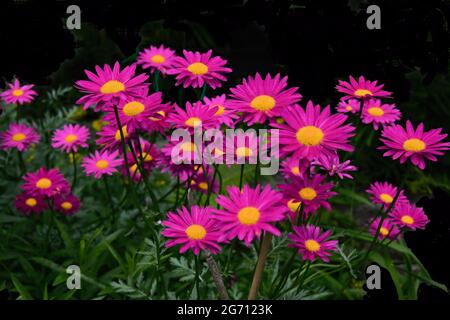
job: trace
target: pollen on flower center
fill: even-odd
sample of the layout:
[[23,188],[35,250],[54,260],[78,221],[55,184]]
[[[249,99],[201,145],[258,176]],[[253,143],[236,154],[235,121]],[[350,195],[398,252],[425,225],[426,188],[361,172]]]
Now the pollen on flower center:
[[276,102],[274,98],[270,96],[266,95],[259,95],[252,100],[250,104],[252,108],[253,108],[260,111],[267,111],[273,109],[275,106]]
[[[159,114],[163,119],[166,115],[165,111],[162,110],[155,113]],[[159,121],[162,119],[155,117],[149,117],[150,120],[155,121]]]
[[65,139],[66,142],[69,143],[75,142],[78,138],[78,136],[74,134],[70,134],[66,136]]
[[257,208],[250,206],[241,209],[238,213],[238,219],[241,224],[248,225],[252,225],[256,224],[259,220],[260,216],[260,212]]
[[250,148],[246,147],[240,147],[236,149],[236,155],[239,157],[248,157],[252,156],[253,152]]
[[166,59],[165,58],[165,57],[159,54],[156,54],[154,55],[149,59],[153,62],[159,64],[164,63]]
[[30,207],[33,207],[37,205],[37,202],[35,198],[28,198],[25,202],[26,205]]
[[197,149],[196,145],[192,142],[184,142],[180,147],[182,151],[187,152],[191,152],[191,153],[196,151]]
[[312,239],[307,239],[309,240],[306,240],[304,244],[305,244],[306,249],[311,252],[315,252],[319,251],[321,246],[320,245],[317,241]]
[[381,227],[380,230],[380,234],[385,237],[388,235],[389,235],[389,230],[387,228],[383,227]]
[[15,89],[12,91],[12,95],[16,97],[19,97],[23,95],[24,93],[24,91],[20,89]]
[[199,188],[203,190],[208,190],[208,184],[205,182],[200,182],[198,185]]
[[115,80],[110,80],[105,83],[104,83],[100,89],[101,93],[106,94],[112,94],[120,92],[125,90],[125,86],[122,82]]
[[298,166],[296,166],[292,168],[291,171],[294,175],[300,175],[300,170]]
[[406,151],[413,152],[418,152],[423,151],[426,147],[426,146],[425,142],[419,139],[415,138],[404,140],[403,147]]
[[137,101],[133,101],[128,103],[123,107],[123,112],[126,116],[133,117],[138,115],[144,111],[145,109],[145,107],[143,103]]
[[36,187],[40,189],[47,189],[51,187],[52,183],[50,179],[46,178],[42,178],[38,180],[36,184]]
[[196,127],[201,125],[202,123],[201,119],[197,117],[192,117],[188,118],[185,122],[185,124],[191,127]]
[[351,105],[348,105],[344,108],[348,111],[352,111],[353,109]]
[[295,199],[292,199],[288,201],[287,205],[289,209],[293,212],[297,212],[298,208],[300,207],[301,203],[300,201],[295,201]]
[[384,111],[382,108],[378,107],[372,107],[367,110],[367,111],[371,116],[378,117],[383,116],[385,112]]
[[406,224],[409,225],[413,224],[414,223],[414,219],[410,216],[408,215],[404,215],[403,217],[402,215],[401,221]]
[[73,206],[72,203],[71,203],[67,201],[65,203],[64,201],[61,205],[61,206],[64,210],[68,210],[72,209]]
[[299,129],[296,134],[296,137],[299,143],[305,146],[317,146],[323,141],[324,135],[323,131],[319,128],[315,126],[306,126]]
[[364,89],[357,89],[354,93],[355,95],[359,97],[363,97],[367,95],[368,95],[372,96],[373,94],[370,90]]
[[221,105],[216,105],[212,107],[217,107],[217,112],[216,110],[215,116],[219,116],[221,115],[225,112],[225,108]]
[[208,71],[208,66],[203,63],[199,62],[197,62],[190,64],[186,69],[195,75],[202,75],[207,73]]
[[312,200],[316,198],[317,197],[317,193],[313,188],[309,187],[303,187],[299,192],[300,197],[305,200]]
[[98,169],[106,169],[109,165],[108,161],[107,161],[103,159],[100,160],[95,163],[97,164],[95,164]]
[[379,198],[384,202],[388,204],[392,203],[393,201],[393,197],[390,195],[386,193],[383,193],[379,195]]
[[148,162],[153,160],[153,157],[148,153],[143,153],[143,154],[142,156],[145,162]]
[[[128,137],[127,126],[128,125],[126,125],[122,127],[122,131],[124,138],[127,138]],[[117,141],[121,141],[121,139],[120,130],[117,130],[115,136],[115,140]]]
[[191,224],[185,231],[186,235],[192,240],[201,240],[205,238],[206,234],[206,230],[203,226],[196,224]]
[[17,133],[13,135],[12,138],[13,141],[18,142],[23,141],[26,137],[26,135],[22,133]]

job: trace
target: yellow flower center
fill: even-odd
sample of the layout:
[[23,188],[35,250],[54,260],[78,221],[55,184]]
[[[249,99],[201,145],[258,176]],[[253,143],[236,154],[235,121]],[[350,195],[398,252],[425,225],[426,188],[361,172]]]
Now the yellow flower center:
[[246,225],[252,225],[256,224],[259,220],[260,216],[260,212],[257,208],[250,206],[241,209],[238,213],[238,219],[241,224]]
[[69,143],[75,142],[78,138],[78,136],[74,134],[70,134],[66,136],[65,139],[66,142]]
[[313,188],[309,187],[304,187],[306,188],[302,188],[299,192],[300,197],[305,200],[312,200],[316,198],[317,197],[317,193]]
[[185,122],[186,125],[192,127],[196,127],[201,125],[202,123],[201,119],[197,117],[192,117],[188,118]]
[[419,139],[415,138],[404,140],[403,147],[406,151],[414,152],[418,152],[423,151],[426,147],[426,146],[425,142]]
[[133,117],[138,115],[144,111],[145,110],[145,106],[141,102],[135,101],[134,101],[127,103],[123,108],[123,112],[126,116]]
[[100,160],[96,162],[96,167],[99,169],[104,169],[108,168],[109,164],[108,161],[107,161],[103,159]]
[[[165,111],[161,110],[162,111],[155,112],[160,115],[164,118],[166,115]],[[150,120],[155,121],[160,121],[161,119],[162,118],[153,117],[149,117]]]
[[37,200],[34,198],[28,198],[25,202],[26,205],[30,207],[33,207],[37,205]]
[[403,217],[402,215],[401,221],[406,224],[409,225],[413,224],[414,223],[414,219],[410,216],[408,215],[404,215]]
[[120,92],[125,90],[125,86],[122,82],[115,80],[110,80],[105,83],[104,83],[100,89],[100,92],[104,94],[112,94]]
[[348,111],[352,111],[353,109],[351,105],[348,105],[344,108]]
[[149,59],[153,62],[159,64],[164,63],[166,59],[165,58],[165,57],[159,54],[156,54],[154,55]]
[[205,238],[206,234],[206,229],[202,226],[197,224],[193,224],[186,228],[185,232],[188,237],[189,238],[193,240],[201,240]]
[[[128,137],[127,126],[128,125],[126,125],[122,127],[122,134],[123,132],[124,139]],[[120,130],[117,130],[115,136],[115,140],[117,141],[121,141],[121,139]]]
[[379,197],[381,200],[387,204],[389,204],[393,202],[393,197],[390,195],[386,193],[383,193],[379,195]]
[[295,199],[292,199],[288,201],[287,205],[289,209],[293,212],[297,212],[298,208],[300,207],[301,203],[300,201],[295,201]]
[[12,95],[16,97],[19,97],[23,95],[24,93],[24,91],[20,89],[15,89],[12,91]]
[[208,184],[205,182],[200,182],[198,185],[199,188],[203,190],[208,190]]
[[373,94],[370,90],[364,89],[358,89],[354,92],[354,96],[355,95],[359,97],[363,97],[367,95],[368,95],[372,96]]
[[142,156],[145,162],[149,162],[153,160],[152,156],[148,153],[144,152]]
[[225,108],[221,105],[214,105],[216,106],[212,106],[214,107],[212,108],[217,107],[217,112],[216,110],[215,116],[219,116],[223,114],[225,112]]
[[40,189],[47,189],[51,187],[52,183],[50,179],[46,178],[42,178],[38,180],[36,184],[36,187]]
[[137,164],[133,164],[130,168],[130,172],[133,174],[137,171],[138,167],[137,168]]
[[236,155],[239,157],[250,157],[253,153],[251,149],[247,147],[240,147],[236,149]]
[[292,167],[291,172],[295,175],[300,175],[300,170],[298,166],[294,167]]
[[299,129],[296,134],[296,137],[299,143],[305,146],[317,146],[323,141],[324,135],[323,131],[319,128],[315,126],[306,126]]
[[275,106],[276,102],[274,98],[270,96],[266,95],[259,95],[252,100],[250,104],[252,108],[262,111],[267,111],[273,109]]
[[372,107],[367,110],[367,111],[370,115],[375,117],[379,117],[383,116],[385,112],[384,111],[382,108],[378,107]]
[[306,249],[311,252],[315,252],[319,251],[321,246],[320,245],[317,241],[312,239],[307,239],[309,240],[306,240],[304,244],[305,244]]
[[226,153],[221,150],[217,148],[216,147],[213,151],[214,156],[222,156],[222,155]]
[[72,203],[71,203],[67,201],[66,201],[62,203],[61,206],[64,210],[68,210],[72,209],[73,206]]
[[191,153],[196,151],[197,149],[196,145],[192,142],[185,142],[179,147],[185,152],[191,152]]
[[389,234],[389,230],[387,228],[383,227],[381,227],[380,230],[380,234],[385,237]]
[[202,75],[207,73],[208,71],[208,66],[203,63],[199,62],[195,62],[195,63],[190,64],[187,69],[189,71],[193,74],[196,75]]
[[26,135],[22,133],[17,133],[13,135],[12,138],[13,141],[18,142],[23,141],[26,137]]

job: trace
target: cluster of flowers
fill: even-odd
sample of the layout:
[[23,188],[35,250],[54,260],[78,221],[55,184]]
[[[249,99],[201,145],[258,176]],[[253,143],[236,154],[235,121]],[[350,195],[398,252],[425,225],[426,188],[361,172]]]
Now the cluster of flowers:
[[[161,92],[149,93],[148,75],[135,73],[138,64],[155,76],[175,76],[176,86],[217,89],[221,87],[231,69],[226,66],[227,61],[213,55],[211,50],[205,53],[183,51],[183,56],[176,56],[174,51],[163,46],[152,47],[139,54],[137,63],[122,69],[117,62],[113,66],[95,67],[95,73],[85,70],[88,80],[77,81],[75,87],[84,94],[76,103],[104,114],[102,120],[105,124],[98,133],[97,143],[99,150],[83,159],[85,173],[100,178],[118,171],[137,182],[157,167],[193,189],[208,193],[220,191],[214,179],[216,168],[207,164],[175,164],[172,157],[176,147],[191,155],[190,160],[195,159],[197,145],[189,142],[179,146],[177,142],[169,141],[162,149],[158,149],[154,142],[145,140],[145,136],[169,136],[169,129],[186,129],[191,135],[198,126],[218,129],[240,125],[266,125],[279,130],[280,155],[283,159],[282,172],[286,183],[275,187],[258,185],[228,186],[225,195],[217,195],[218,209],[207,206],[182,207],[175,212],[168,212],[163,233],[169,239],[167,246],[181,245],[180,253],[190,249],[197,255],[202,249],[215,253],[220,251],[219,243],[238,238],[248,245],[264,231],[279,237],[281,233],[274,224],[288,218],[292,222],[291,245],[297,248],[304,260],[322,259],[327,262],[332,251],[336,250],[337,241],[330,239],[331,231],[323,231],[317,226],[320,208],[332,210],[328,199],[335,195],[333,179],[352,179],[351,172],[358,169],[349,160],[341,159],[339,152],[352,152],[355,148],[349,143],[355,132],[355,127],[347,122],[349,113],[354,114],[365,124],[372,124],[375,131],[382,127],[380,150],[385,150],[384,156],[391,156],[403,163],[409,159],[421,169],[425,169],[425,160],[437,161],[436,157],[450,148],[450,143],[441,141],[447,136],[438,129],[425,131],[422,123],[415,129],[408,120],[405,128],[395,123],[402,117],[395,104],[384,104],[381,99],[390,97],[392,93],[382,90],[383,86],[360,77],[358,81],[351,77],[349,82],[340,81],[336,89],[344,95],[333,114],[329,106],[323,108],[309,101],[304,108],[298,104],[302,98],[296,87],[288,88],[287,77],[256,74],[245,79],[227,94],[201,98],[194,103],[186,102],[184,107],[164,102]],[[423,228],[428,221],[422,210],[410,204],[402,192],[397,196],[397,189],[391,185],[375,183],[369,188],[374,203],[393,204],[393,208],[386,208],[389,218],[378,217],[371,225],[372,234],[394,238],[404,229]],[[28,195],[51,197],[68,194],[68,185],[55,168],[47,171],[42,168],[35,173],[26,175],[22,202],[26,204]],[[52,146],[74,154],[86,146],[90,131],[81,125],[67,125],[54,133]],[[1,145],[3,149],[15,148],[22,151],[40,139],[33,129],[22,124],[13,124],[1,137]],[[8,104],[30,102],[35,93],[30,86],[21,86],[17,80],[1,96]],[[234,149],[233,156],[246,158],[252,155],[253,147],[259,141],[250,138],[245,146]],[[224,157],[224,151],[217,147],[213,151],[215,156]],[[19,209],[25,212],[24,205],[19,205]]]

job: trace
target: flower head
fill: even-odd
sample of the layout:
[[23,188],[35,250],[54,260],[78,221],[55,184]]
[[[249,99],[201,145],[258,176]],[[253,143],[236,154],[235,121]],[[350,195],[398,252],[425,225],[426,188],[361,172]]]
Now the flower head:
[[89,138],[89,129],[86,127],[78,125],[79,124],[74,125],[68,124],[70,125],[64,125],[62,129],[55,130],[52,140],[52,148],[58,148],[67,153],[73,152],[77,152],[79,147],[83,147],[84,148],[88,147],[87,141]]
[[391,218],[393,223],[400,227],[412,230],[421,229],[425,229],[425,226],[428,224],[429,220],[422,208],[419,208],[409,203],[402,203],[395,207],[393,211],[389,213],[389,217]]
[[6,84],[9,88],[2,92],[0,96],[5,103],[10,104],[14,104],[16,103],[21,105],[27,103],[32,102],[37,94],[37,92],[31,89],[35,86],[33,84],[27,85],[21,85],[19,81],[16,79],[11,83]]
[[192,133],[194,132],[194,129],[202,127],[200,129],[204,130],[212,128],[216,128],[220,125],[219,120],[215,115],[218,109],[219,108],[210,108],[199,101],[193,104],[187,102],[185,110],[175,105],[174,107],[174,111],[168,116],[167,121],[173,123],[176,128],[185,129]]
[[154,73],[157,70],[164,74],[166,73],[168,69],[172,67],[173,61],[175,57],[175,51],[169,48],[165,48],[164,45],[160,45],[160,47],[152,46],[149,47],[140,52],[136,62],[141,65],[145,69],[150,69],[150,73]]
[[320,155],[317,159],[313,160],[312,165],[314,166],[318,166],[324,170],[328,172],[329,176],[337,175],[341,179],[347,178],[352,179],[354,178],[347,172],[352,172],[357,170],[357,167],[350,164],[351,162],[349,159],[341,163],[338,154],[333,155]]
[[5,150],[9,149],[14,148],[21,152],[26,151],[30,146],[39,142],[40,138],[39,134],[31,127],[24,124],[13,124],[15,123],[9,125],[8,129],[4,132],[0,133],[1,148]]
[[357,81],[351,76],[349,76],[350,82],[343,81],[339,80],[339,85],[336,86],[336,89],[340,92],[346,94],[342,99],[352,98],[365,99],[369,98],[382,97],[390,97],[392,93],[387,91],[382,90],[384,85],[377,85],[377,81],[371,81],[367,80],[361,75]]
[[95,153],[88,156],[83,159],[82,166],[88,176],[93,175],[96,179],[100,179],[104,175],[111,175],[115,172],[117,172],[117,167],[122,166],[123,159],[119,157],[118,151],[111,152],[107,150],[100,151],[95,151]]
[[317,227],[313,225],[307,225],[305,226],[293,226],[293,233],[288,235],[292,242],[289,246],[297,249],[304,261],[308,260],[312,262],[317,258],[329,263],[329,257],[332,253],[332,251],[337,251],[338,240],[328,240],[331,235],[331,230],[321,233],[320,227]]
[[[96,140],[96,144],[100,146],[102,149],[113,150],[120,150],[121,146],[121,134],[118,126],[114,124],[107,124],[96,134],[100,137]],[[134,132],[130,131],[126,125],[122,127],[122,132],[124,140],[126,144],[130,138],[134,136]]]
[[300,159],[300,158],[295,156],[291,156],[284,160],[281,164],[281,171],[285,179],[290,179],[292,175],[300,177],[304,175],[310,166],[310,162],[304,159]]
[[24,192],[16,196],[15,205],[18,210],[23,213],[27,215],[33,213],[38,214],[43,212],[47,208],[47,204],[44,197],[41,195],[31,195],[25,192]]
[[358,99],[350,99],[346,100],[341,100],[338,105],[336,109],[338,112],[343,113],[350,113],[348,112],[355,114],[359,112],[361,103]]
[[401,115],[400,111],[396,108],[395,104],[382,104],[381,100],[377,99],[368,99],[364,104],[362,115],[362,122],[366,124],[373,123],[374,130],[378,130],[380,124],[384,125],[391,124],[400,119]]
[[65,194],[69,193],[70,189],[69,184],[59,170],[54,168],[47,171],[45,168],[41,168],[35,172],[31,173],[27,173],[24,177],[24,183],[21,188],[28,194],[35,196],[43,196],[52,197],[59,194]]
[[54,201],[54,209],[57,211],[62,213],[66,215],[72,215],[79,210],[80,204],[80,202],[78,198],[72,194],[67,194],[69,195],[59,195],[55,196]]
[[[387,182],[375,182],[369,186],[371,187],[365,191],[371,195],[371,199],[373,203],[378,204],[382,204],[385,209],[389,208],[394,200],[396,195],[398,191],[398,188]],[[400,203],[406,202],[408,201],[405,195],[403,190],[401,190],[399,195],[395,204],[396,206]]]
[[[390,219],[384,219],[379,232],[378,239],[381,240],[385,238],[392,240],[396,239],[399,234],[400,234],[400,230],[395,224],[394,225]],[[377,217],[371,224],[369,230],[373,237],[374,236],[375,236],[379,226],[380,226],[381,217]]]
[[229,99],[228,101],[224,93],[223,95],[212,97],[213,98],[204,97],[203,101],[206,106],[210,109],[216,110],[214,116],[218,118],[219,122],[224,124],[229,127],[234,127],[234,123],[238,116],[235,112],[230,106]]

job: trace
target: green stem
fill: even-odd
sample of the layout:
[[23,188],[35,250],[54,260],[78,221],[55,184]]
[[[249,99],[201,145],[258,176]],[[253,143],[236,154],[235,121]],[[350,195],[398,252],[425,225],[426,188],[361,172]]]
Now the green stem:
[[200,277],[200,272],[199,259],[198,255],[194,255],[195,265],[195,286],[197,293],[197,299],[200,299],[199,283]]
[[154,73],[154,78],[153,80],[154,84],[154,88],[157,93],[159,90],[159,85],[160,71],[158,70],[157,69]]
[[245,164],[242,164],[240,170],[239,188],[239,190],[242,190],[243,179],[244,171]]
[[103,176],[102,178],[107,196],[110,207],[111,213],[111,218],[112,224],[114,227],[116,219],[114,207],[108,181],[107,178],[107,176]]
[[132,181],[131,178],[130,169],[127,157],[126,147],[124,135],[122,127],[119,116],[118,109],[116,105],[114,105],[114,110],[116,121],[116,123],[118,127],[120,135],[122,147],[124,162],[126,167],[127,175],[129,183],[133,182]]
[[207,87],[206,82],[203,86],[201,93],[200,98],[199,100],[203,100],[204,96],[205,98],[206,92]]
[[18,157],[20,169],[21,171],[21,175],[22,175],[26,172],[26,168],[21,151],[17,150]]
[[76,155],[74,150],[72,150],[71,155],[72,153],[73,170],[73,178],[71,188],[72,191],[75,187],[77,182],[77,166],[76,159],[75,155]]

